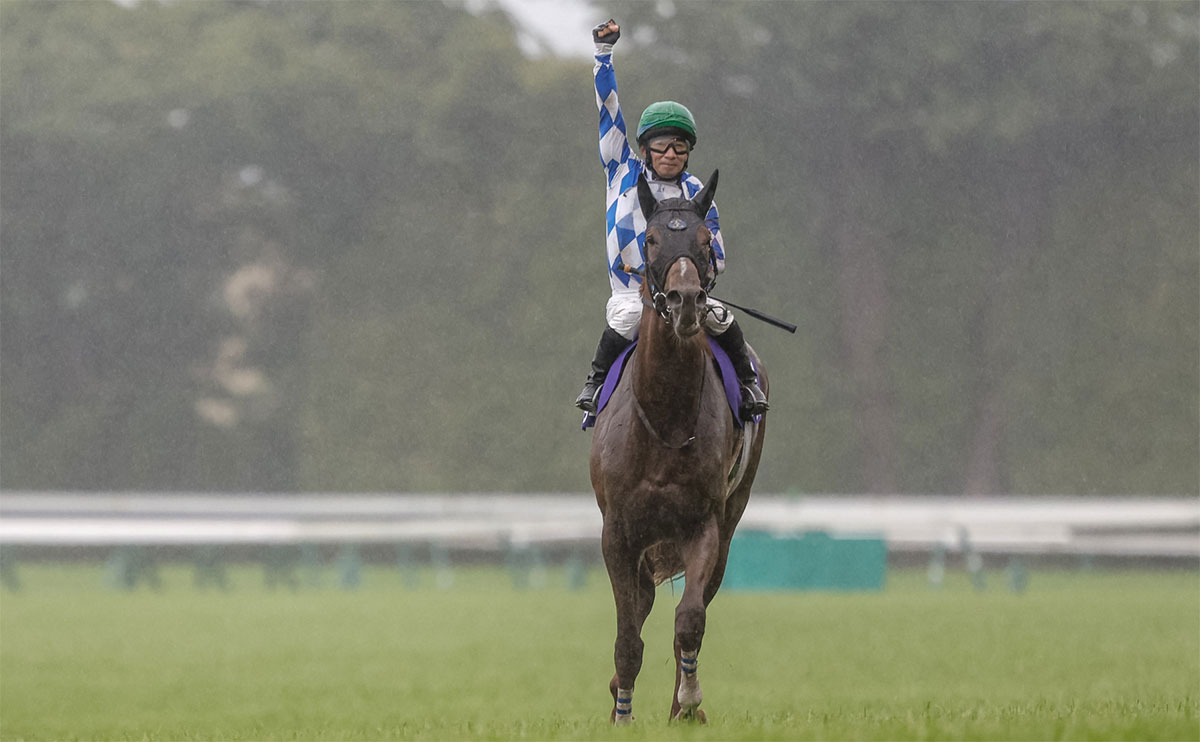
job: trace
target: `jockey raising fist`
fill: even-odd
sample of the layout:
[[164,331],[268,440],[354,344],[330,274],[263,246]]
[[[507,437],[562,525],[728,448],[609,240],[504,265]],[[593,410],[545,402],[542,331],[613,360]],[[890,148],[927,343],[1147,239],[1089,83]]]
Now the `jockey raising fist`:
[[[621,27],[612,18],[592,29],[595,52],[594,80],[599,119],[599,154],[606,180],[606,258],[612,294],[606,306],[606,327],[598,345],[585,386],[577,398],[576,407],[595,414],[600,389],[614,360],[637,336],[643,308],[639,270],[643,267],[643,247],[646,226],[636,184],[644,179],[654,199],[693,198],[705,185],[685,169],[697,142],[697,124],[689,108],[673,100],[656,101],[644,109],[631,142],[618,98],[613,55],[614,44],[620,37]],[[709,296],[704,328],[730,357],[743,388],[744,417],[763,413],[769,408],[748,355],[740,326],[728,309]],[[713,276],[724,271],[725,253],[717,209],[714,203],[704,219],[712,238]]]
[[595,27],[592,32],[593,41],[598,44],[602,43],[611,45],[616,43],[620,36],[620,26],[612,19],[609,20]]

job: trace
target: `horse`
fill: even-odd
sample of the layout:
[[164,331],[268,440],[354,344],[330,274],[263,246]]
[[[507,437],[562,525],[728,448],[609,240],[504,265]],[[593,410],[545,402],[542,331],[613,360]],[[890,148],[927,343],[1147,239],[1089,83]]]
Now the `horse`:
[[[676,663],[675,686],[669,719],[705,722],[696,661],[705,631],[706,609],[723,581],[732,535],[746,507],[763,446],[766,418],[739,425],[726,399],[703,324],[708,307],[706,290],[713,278],[711,235],[704,221],[716,191],[716,171],[694,198],[656,201],[643,177],[638,180],[639,199],[646,221],[642,300],[655,311],[644,311],[640,321],[638,343],[607,406],[597,416],[590,457],[590,477],[603,518],[602,549],[615,600],[617,618],[610,722],[619,725],[632,722],[632,694],[643,656],[642,627],[651,610],[657,585],[682,573],[686,583],[675,613],[674,655]],[[751,350],[764,393],[769,393],[769,383],[761,363]]]

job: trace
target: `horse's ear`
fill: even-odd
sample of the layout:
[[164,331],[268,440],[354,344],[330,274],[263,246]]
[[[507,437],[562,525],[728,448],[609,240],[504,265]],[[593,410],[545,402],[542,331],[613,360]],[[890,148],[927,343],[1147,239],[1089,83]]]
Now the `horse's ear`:
[[647,222],[657,207],[657,201],[643,173],[638,176],[637,189],[640,206]]
[[703,218],[707,217],[708,212],[714,199],[716,189],[718,180],[719,170],[714,171],[703,188],[692,200],[698,214]]

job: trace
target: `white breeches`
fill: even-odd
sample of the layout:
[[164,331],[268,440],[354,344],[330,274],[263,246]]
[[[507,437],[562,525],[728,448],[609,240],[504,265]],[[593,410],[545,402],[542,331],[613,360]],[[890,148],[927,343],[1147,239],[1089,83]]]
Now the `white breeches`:
[[[606,305],[606,321],[609,327],[627,339],[632,340],[636,338],[644,305],[641,301],[640,294],[636,292],[620,291],[612,294]],[[707,332],[713,336],[723,334],[734,321],[734,314],[726,307],[710,297],[706,303],[711,310],[705,314],[704,325]]]

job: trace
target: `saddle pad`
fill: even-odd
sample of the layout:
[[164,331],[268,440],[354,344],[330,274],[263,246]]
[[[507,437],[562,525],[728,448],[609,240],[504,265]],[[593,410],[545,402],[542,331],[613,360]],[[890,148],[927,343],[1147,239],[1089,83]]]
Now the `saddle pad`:
[[[713,339],[710,335],[707,339],[713,353],[722,382],[726,398],[731,410],[736,426],[740,428],[743,424],[738,412],[741,402],[741,389],[729,357]],[[607,375],[597,402],[597,412],[602,411],[611,398],[628,361],[637,345],[636,340],[617,357]],[[585,413],[582,425],[584,431],[596,423],[596,414]]]

